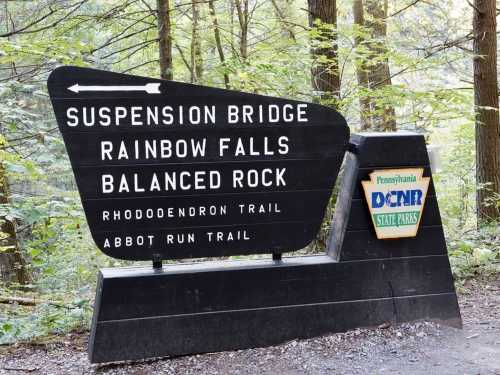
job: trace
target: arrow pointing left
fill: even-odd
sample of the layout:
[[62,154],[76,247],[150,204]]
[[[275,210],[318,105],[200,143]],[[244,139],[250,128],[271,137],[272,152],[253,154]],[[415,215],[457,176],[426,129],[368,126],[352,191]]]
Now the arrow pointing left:
[[75,93],[83,92],[100,91],[108,92],[125,91],[144,91],[149,94],[160,94],[160,83],[148,83],[144,85],[108,85],[110,86],[102,85],[80,85],[77,83],[67,88],[71,91]]

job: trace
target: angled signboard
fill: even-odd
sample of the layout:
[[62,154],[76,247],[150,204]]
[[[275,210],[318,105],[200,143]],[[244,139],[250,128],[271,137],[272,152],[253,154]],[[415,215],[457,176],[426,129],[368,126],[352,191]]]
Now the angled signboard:
[[131,260],[170,259],[293,251],[304,247],[314,238],[319,228],[346,149],[349,131],[344,118],[335,110],[315,104],[187,84],[76,67],[62,67],[53,71],[47,83],[57,120],[67,148],[91,233],[98,247],[112,257]]

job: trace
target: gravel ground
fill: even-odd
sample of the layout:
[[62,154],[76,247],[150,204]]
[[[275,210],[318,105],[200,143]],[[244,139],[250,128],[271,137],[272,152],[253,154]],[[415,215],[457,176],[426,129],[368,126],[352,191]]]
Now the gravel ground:
[[132,363],[95,366],[88,363],[86,352],[86,335],[72,334],[42,345],[26,345],[0,348],[0,374],[132,374],[136,375],[155,374],[338,374],[435,374],[500,375],[500,279],[469,283],[460,295],[460,302],[464,326],[463,331],[427,322],[420,322],[395,326],[382,326],[376,329],[358,329],[344,333],[330,335],[314,339],[292,341],[278,346],[264,348],[172,358],[166,358]]

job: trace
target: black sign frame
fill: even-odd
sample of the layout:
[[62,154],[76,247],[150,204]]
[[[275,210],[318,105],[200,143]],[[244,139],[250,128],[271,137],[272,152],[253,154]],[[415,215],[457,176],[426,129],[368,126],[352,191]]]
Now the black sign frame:
[[316,104],[103,71],[93,69],[67,66],[55,69],[48,79],[48,88],[60,130],[66,145],[93,239],[103,252],[115,258],[133,260],[170,259],[286,252],[301,249],[312,241],[320,227],[348,143],[349,131],[345,120],[336,110]]

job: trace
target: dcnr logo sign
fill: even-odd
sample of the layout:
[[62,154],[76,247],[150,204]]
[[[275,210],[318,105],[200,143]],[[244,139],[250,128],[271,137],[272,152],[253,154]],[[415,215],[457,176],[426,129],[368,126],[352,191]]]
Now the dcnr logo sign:
[[405,169],[381,170],[370,173],[370,181],[362,181],[362,183],[377,237],[380,239],[410,237],[416,236],[424,205],[430,179],[429,177],[422,177],[423,173],[423,168],[409,168]]
[[372,207],[376,208],[380,208],[384,206],[393,207],[422,205],[423,190],[419,189],[413,189],[409,190],[395,190],[391,191],[384,195],[384,192],[372,192]]

